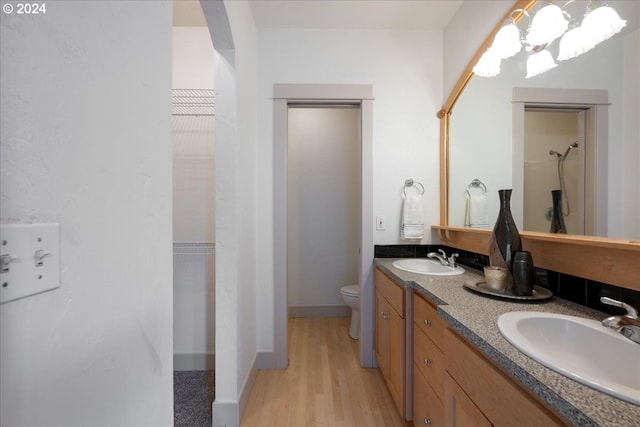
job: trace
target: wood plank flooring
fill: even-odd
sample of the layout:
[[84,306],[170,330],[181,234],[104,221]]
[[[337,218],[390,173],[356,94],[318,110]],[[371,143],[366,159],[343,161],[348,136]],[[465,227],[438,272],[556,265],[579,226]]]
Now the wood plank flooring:
[[413,425],[400,417],[379,370],[361,368],[359,364],[359,342],[348,337],[349,318],[291,318],[289,322],[289,366],[287,370],[259,371],[241,421],[241,427],[265,427],[269,426],[286,427],[353,427],[357,426],[404,427]]

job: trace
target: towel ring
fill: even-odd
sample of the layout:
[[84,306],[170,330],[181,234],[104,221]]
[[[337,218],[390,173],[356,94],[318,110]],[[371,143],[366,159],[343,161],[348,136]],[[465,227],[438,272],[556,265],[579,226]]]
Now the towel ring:
[[420,191],[420,195],[423,195],[425,191],[424,187],[420,182],[414,181],[414,180],[410,178],[405,180],[405,184],[403,188],[402,187],[403,198],[407,197],[406,196],[406,193],[405,188],[414,186],[419,187]]
[[486,186],[483,182],[478,179],[473,179],[470,183],[465,190],[466,195],[470,197],[470,193],[469,190],[473,188],[479,188],[482,190],[483,194],[486,194],[487,190]]

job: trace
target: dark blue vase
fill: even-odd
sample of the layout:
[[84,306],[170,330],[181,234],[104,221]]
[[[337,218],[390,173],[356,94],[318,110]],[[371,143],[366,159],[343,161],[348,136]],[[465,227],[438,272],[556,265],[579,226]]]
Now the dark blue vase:
[[550,230],[551,233],[557,233],[566,234],[567,231],[562,210],[562,190],[552,190],[551,193],[552,193],[553,209]]
[[498,190],[500,202],[500,210],[491,236],[489,248],[489,258],[491,266],[505,267],[508,271],[506,289],[507,292],[513,292],[514,288],[513,281],[513,261],[515,253],[522,250],[521,238],[510,209],[511,189]]

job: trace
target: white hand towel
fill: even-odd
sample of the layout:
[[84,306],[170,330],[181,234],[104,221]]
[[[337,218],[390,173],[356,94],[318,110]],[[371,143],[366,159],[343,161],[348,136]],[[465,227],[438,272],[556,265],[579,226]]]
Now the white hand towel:
[[467,195],[465,217],[465,226],[477,228],[489,227],[487,208],[487,201],[486,194],[470,194],[472,195]]
[[403,206],[401,230],[401,238],[407,240],[422,239],[424,235],[423,204],[422,195],[414,194],[407,194],[404,199]]

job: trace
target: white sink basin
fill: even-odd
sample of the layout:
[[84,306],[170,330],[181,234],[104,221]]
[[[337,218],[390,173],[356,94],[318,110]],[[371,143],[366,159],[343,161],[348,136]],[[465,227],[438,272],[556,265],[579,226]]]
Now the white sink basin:
[[416,258],[408,258],[395,261],[391,264],[397,268],[409,272],[428,275],[441,276],[454,276],[463,274],[465,270],[459,266],[454,268],[440,264],[440,262],[432,259]]
[[640,346],[613,330],[605,327],[598,321],[558,314],[525,311],[507,313],[500,316],[497,323],[501,333],[508,341],[525,354],[551,369],[590,387],[635,404],[640,404]]

